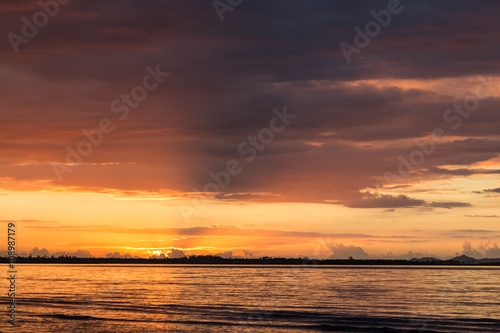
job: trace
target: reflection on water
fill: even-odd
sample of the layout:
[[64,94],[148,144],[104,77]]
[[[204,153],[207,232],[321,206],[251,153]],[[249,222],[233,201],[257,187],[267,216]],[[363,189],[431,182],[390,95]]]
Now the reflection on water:
[[[17,326],[13,328],[2,319],[1,331],[12,332],[265,332],[303,332],[326,331],[359,332],[500,332],[500,268],[442,267],[311,267],[289,266],[285,267],[211,266],[45,265],[18,265],[18,266]],[[2,292],[2,302],[6,301],[6,293]],[[4,281],[4,292],[8,289]]]

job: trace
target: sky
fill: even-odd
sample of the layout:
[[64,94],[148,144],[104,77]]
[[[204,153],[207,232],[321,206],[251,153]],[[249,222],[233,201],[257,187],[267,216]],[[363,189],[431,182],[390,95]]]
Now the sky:
[[407,258],[427,256],[446,258],[461,254],[480,257],[500,257],[500,157],[500,51],[497,25],[500,3],[493,1],[329,1],[325,0],[227,1],[90,0],[68,1],[3,0],[1,6],[0,30],[5,37],[0,46],[0,218],[3,224],[15,222],[17,252],[33,253],[131,256],[212,254],[247,257],[272,256],[326,258]]

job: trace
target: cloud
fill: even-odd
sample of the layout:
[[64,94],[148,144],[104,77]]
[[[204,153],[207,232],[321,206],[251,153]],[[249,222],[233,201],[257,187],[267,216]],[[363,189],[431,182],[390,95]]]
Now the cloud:
[[175,249],[173,248],[167,251],[166,252],[166,256],[167,254],[168,258],[180,258],[187,257],[183,251],[179,249]]
[[224,251],[224,252],[217,253],[216,255],[223,258],[253,258],[254,256],[255,255],[251,252],[243,249],[243,250]]
[[490,230],[472,229],[464,229],[462,230],[454,230],[451,232],[464,233],[494,233],[499,231]]
[[222,258],[229,259],[229,258],[233,258],[233,251],[226,251],[218,253],[216,255]]
[[500,188],[495,188],[493,189],[487,189],[480,191],[474,191],[474,193],[500,193]]
[[496,243],[492,243],[491,239],[486,241],[483,241],[482,246],[481,244],[480,249],[484,251],[484,256],[487,258],[500,258],[500,249]]
[[425,203],[425,201],[411,198],[405,195],[393,196],[394,195],[377,194],[367,193],[364,199],[352,202],[346,204],[347,207],[356,208],[403,208],[423,206]]
[[445,208],[449,209],[456,208],[471,207],[473,206],[469,203],[455,202],[431,202],[433,203],[426,204],[426,206],[436,208]]
[[[323,244],[330,259],[346,259],[352,256],[355,259],[377,259],[408,260],[413,258],[432,257],[445,260],[453,257],[453,255],[443,256],[428,253],[418,252],[411,250],[404,254],[395,254],[391,251],[381,255],[377,254],[371,254],[365,251],[362,247],[353,245],[346,245],[339,243],[328,242]],[[471,242],[465,240],[462,246],[462,254],[478,259],[485,258],[500,258],[500,249],[497,244],[490,240],[484,240],[478,248],[473,248]],[[457,232],[468,232],[472,231],[481,232],[492,232],[494,231],[474,230],[457,230]]]
[[123,255],[119,252],[114,252],[116,253],[108,253],[104,256],[107,258],[120,258],[129,259],[134,257],[128,253]]
[[478,259],[480,259],[484,257],[484,255],[480,253],[480,252],[473,248],[472,247],[471,242],[467,241],[466,240],[463,244],[462,249],[463,249],[462,254],[464,255]]
[[94,256],[87,250],[79,249],[73,252],[58,252],[52,253],[47,250],[48,249],[42,248],[41,250],[36,247],[29,253],[32,257],[38,257],[38,256],[42,257],[46,256],[48,257],[55,256],[53,257],[68,256],[72,257],[74,256],[78,258],[93,258]]
[[497,244],[490,240],[484,240],[477,248],[473,248],[471,242],[467,241],[464,242],[463,247],[462,245],[463,250],[462,254],[478,259],[485,258],[500,258],[500,249]]
[[242,237],[246,238],[251,237],[274,238],[301,238],[312,239],[333,237],[338,238],[380,239],[387,238],[400,238],[404,239],[419,238],[418,236],[394,235],[379,235],[348,233],[330,234],[315,232],[289,231],[266,229],[244,229],[231,226],[196,227],[186,228],[127,228],[119,226],[99,225],[84,226],[72,225],[70,226],[28,226],[25,228],[36,229],[73,231],[76,232],[100,232],[135,234],[155,234],[185,236],[212,236],[235,237]]
[[[413,139],[426,137],[435,127],[444,126],[442,113],[473,91],[478,83],[476,76],[498,72],[500,51],[488,40],[489,26],[496,24],[495,8],[500,8],[496,2],[488,2],[488,6],[428,2],[405,10],[405,20],[396,20],[351,65],[347,65],[338,44],[352,39],[354,26],[359,25],[361,13],[368,19],[374,2],[362,1],[357,5],[312,1],[306,6],[300,1],[277,1],[245,4],[245,9],[232,12],[222,27],[211,4],[192,0],[173,2],[114,0],[106,3],[96,0],[86,0],[61,6],[59,14],[16,55],[7,41],[0,46],[4,66],[0,67],[2,100],[6,107],[2,114],[3,129],[0,134],[2,188],[20,191],[63,188],[69,191],[130,193],[134,191],[152,196],[191,198],[194,188],[202,188],[210,179],[207,173],[218,170],[230,159],[244,160],[237,152],[238,144],[269,121],[272,108],[287,103],[298,118],[272,142],[217,199],[226,201],[344,203],[351,207],[367,208],[371,205],[392,208],[419,206],[419,199],[391,198],[363,201],[360,190],[381,184],[383,172],[397,169],[399,155],[409,154],[415,147]],[[463,137],[439,145],[433,155],[418,170],[417,176],[423,179],[442,176],[453,178],[494,171],[472,171],[466,168],[476,162],[491,161],[499,155],[500,146],[497,140],[500,98],[492,97],[480,103],[481,112],[474,113],[454,135]],[[132,112],[128,120],[117,122],[117,129],[61,184],[56,179],[50,163],[65,163],[67,145],[74,146],[80,139],[82,129],[94,129],[103,117],[117,118],[110,109],[110,103],[139,82],[145,66],[158,63],[172,73],[171,79],[149,95],[139,112]],[[2,2],[2,32],[20,32],[23,16],[31,17],[38,6],[34,1]],[[294,26],[283,28],[282,21],[296,21]],[[457,166],[458,170],[443,170],[450,165]],[[435,59],[447,59],[446,65]]]
[[[405,195],[400,195],[396,196],[385,194],[374,194],[369,192],[364,194],[364,198],[351,202],[346,203],[346,206],[352,208],[407,208],[420,207],[443,208],[452,209],[450,208],[467,207],[471,207],[471,203],[451,202],[436,202],[428,203],[424,200],[411,198]],[[387,209],[384,211],[392,211]]]
[[55,256],[53,257],[65,256],[81,258],[94,258],[94,256],[87,250],[77,249],[79,250],[77,250],[73,252],[57,252],[53,254]]
[[158,254],[154,254],[149,256],[149,259],[157,259],[176,258],[183,258],[188,256],[182,251],[183,250],[172,248]]
[[446,175],[450,175],[467,176],[479,174],[499,174],[500,170],[475,169],[468,169],[464,168],[456,169],[451,170],[449,169],[434,167],[430,167],[428,170],[433,173]]
[[346,259],[353,256],[353,259],[366,259],[370,258],[370,255],[364,251],[361,247],[352,245],[346,245],[339,243],[329,243],[325,244],[327,251],[330,254],[329,259]]
[[496,215],[464,215],[465,217],[482,218],[498,218],[498,216]]
[[373,258],[387,259],[402,260],[409,260],[414,258],[431,257],[438,258],[439,260],[439,256],[434,255],[430,254],[416,252],[410,251],[406,254],[396,255],[391,252],[393,251],[389,251],[386,255],[378,256],[373,256]]
[[44,248],[41,249],[41,250],[37,247],[33,248],[29,255],[36,257],[39,256],[41,257],[46,256],[50,256],[50,254],[48,250]]

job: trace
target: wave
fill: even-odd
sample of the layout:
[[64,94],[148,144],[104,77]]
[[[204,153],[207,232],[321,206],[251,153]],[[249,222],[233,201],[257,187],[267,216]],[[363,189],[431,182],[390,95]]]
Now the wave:
[[[192,315],[178,315],[174,316],[170,313],[163,313],[166,318],[158,318],[158,312],[146,317],[134,318],[128,316],[118,315],[114,310],[100,312],[103,316],[93,316],[71,315],[61,313],[43,314],[31,314],[35,317],[53,318],[62,321],[98,321],[173,324],[180,324],[188,327],[194,325],[227,327],[232,326],[238,326],[252,328],[260,328],[303,329],[314,331],[359,332],[411,332],[428,333],[461,332],[497,332],[500,325],[500,320],[481,318],[483,319],[465,318],[415,317],[407,318],[403,317],[375,316],[342,316],[328,313],[316,312],[284,311],[275,311],[268,313],[244,310],[220,313],[221,309],[215,308],[215,312],[219,311],[219,315],[215,315],[213,311],[201,311],[202,307],[193,307],[186,312]],[[171,306],[171,308],[191,308],[184,306]]]

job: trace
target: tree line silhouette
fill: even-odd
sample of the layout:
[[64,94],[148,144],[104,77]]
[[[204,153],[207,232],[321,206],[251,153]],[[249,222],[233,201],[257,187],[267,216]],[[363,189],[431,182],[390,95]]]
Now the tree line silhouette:
[[[27,257],[16,257],[16,263],[47,263],[102,264],[186,264],[209,265],[299,265],[306,266],[329,265],[480,265],[500,266],[500,261],[496,262],[460,262],[452,259],[448,260],[425,261],[398,259],[355,259],[351,257],[348,259],[311,259],[307,257],[294,258],[276,257],[246,258],[225,258],[215,255],[192,255],[188,257],[178,258],[95,258],[83,258],[75,256],[62,255],[57,257],[53,256],[34,256],[30,255]],[[9,263],[9,257],[0,257],[0,263]]]

